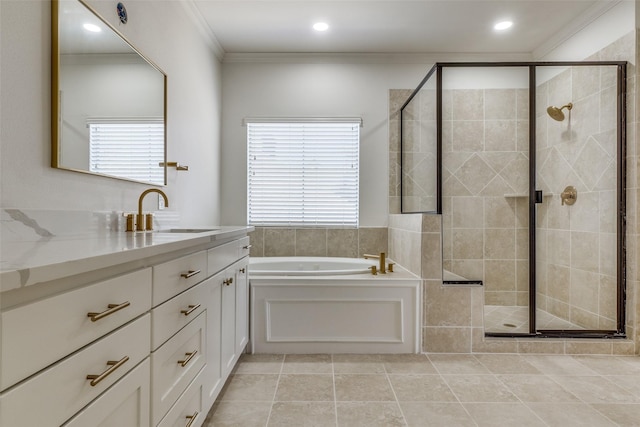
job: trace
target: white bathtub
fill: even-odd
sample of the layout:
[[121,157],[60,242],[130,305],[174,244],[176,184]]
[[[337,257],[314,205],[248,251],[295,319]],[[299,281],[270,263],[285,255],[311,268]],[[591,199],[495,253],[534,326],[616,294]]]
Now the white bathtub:
[[373,276],[367,268],[371,265],[375,265],[377,261],[345,258],[277,257],[273,258],[251,258],[249,270],[251,301],[251,348],[253,353],[415,353],[420,351],[420,278],[395,265],[396,272]]
[[359,274],[368,273],[370,267],[377,264],[378,260],[334,257],[261,257],[261,258],[250,258],[250,271],[252,276],[317,276]]

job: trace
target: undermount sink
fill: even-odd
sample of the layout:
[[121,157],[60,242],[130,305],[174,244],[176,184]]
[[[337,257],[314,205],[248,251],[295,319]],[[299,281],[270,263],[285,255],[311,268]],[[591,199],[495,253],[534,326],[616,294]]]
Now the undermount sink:
[[202,233],[214,231],[218,230],[218,228],[170,228],[172,229],[158,230],[156,231],[159,233]]

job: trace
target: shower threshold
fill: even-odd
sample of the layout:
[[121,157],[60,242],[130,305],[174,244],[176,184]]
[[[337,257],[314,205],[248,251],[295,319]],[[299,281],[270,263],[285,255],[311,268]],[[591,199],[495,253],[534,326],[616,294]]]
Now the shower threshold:
[[[484,308],[484,325],[486,334],[487,333],[529,334],[529,307],[525,306],[504,306],[486,305]],[[584,328],[566,320],[553,315],[541,309],[536,309],[537,329],[542,330],[583,330]]]

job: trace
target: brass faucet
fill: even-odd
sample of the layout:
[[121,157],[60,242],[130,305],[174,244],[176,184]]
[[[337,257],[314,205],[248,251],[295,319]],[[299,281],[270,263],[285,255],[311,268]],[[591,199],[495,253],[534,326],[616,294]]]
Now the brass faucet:
[[[384,274],[386,274],[386,254],[383,252],[381,252],[380,255],[376,255],[366,254],[363,255],[365,259],[379,259],[379,265],[378,270],[377,268],[377,273]],[[373,273],[375,276],[376,272]]]
[[168,207],[169,205],[168,199],[165,193],[158,189],[153,188],[143,191],[139,198],[138,205],[138,213],[136,217],[136,230],[138,231],[153,230],[152,221],[148,221],[147,227],[145,229],[145,220],[142,209],[144,197],[151,192],[155,192],[159,194],[164,198],[165,206]]

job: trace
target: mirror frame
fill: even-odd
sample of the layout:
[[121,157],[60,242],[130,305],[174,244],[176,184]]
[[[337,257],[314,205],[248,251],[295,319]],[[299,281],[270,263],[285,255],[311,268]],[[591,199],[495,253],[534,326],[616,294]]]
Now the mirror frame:
[[61,143],[60,126],[62,113],[61,109],[60,88],[60,66],[59,29],[60,0],[51,0],[51,120],[51,167],[54,168],[131,182],[162,187],[167,185],[167,74],[157,65],[141,52],[122,34],[89,5],[83,0],[75,0],[97,18],[117,36],[123,40],[130,48],[163,76],[163,125],[164,129],[163,184],[153,183],[80,169],[63,166],[60,162],[60,155]]

